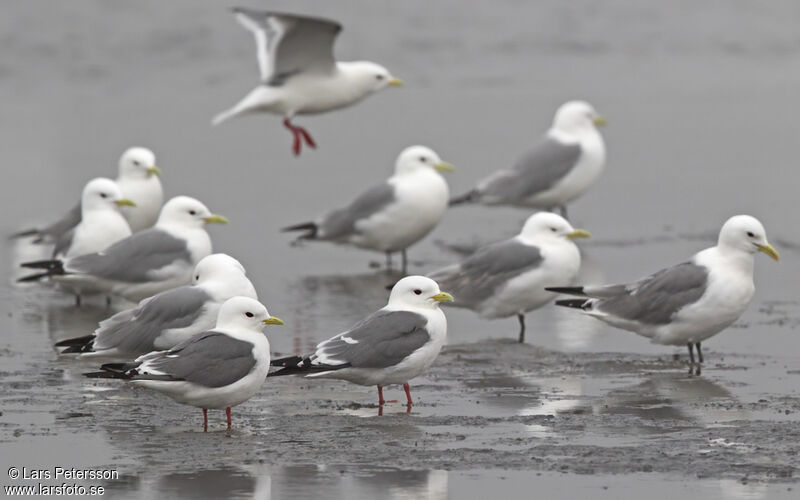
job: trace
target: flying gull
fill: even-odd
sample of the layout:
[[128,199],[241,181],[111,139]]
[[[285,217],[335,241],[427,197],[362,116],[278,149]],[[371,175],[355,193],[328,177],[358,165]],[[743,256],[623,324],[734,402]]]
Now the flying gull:
[[582,101],[571,101],[564,104],[557,110],[552,126],[541,140],[511,168],[500,170],[480,181],[473,190],[450,201],[452,205],[464,203],[478,203],[486,205],[503,205],[550,210],[557,208],[566,219],[566,204],[583,194],[596,180],[605,166],[606,156],[604,141],[596,127],[604,125],[605,121],[590,104]]
[[138,301],[162,291],[190,283],[194,267],[203,258],[211,253],[211,240],[204,227],[206,223],[227,223],[227,218],[212,213],[198,200],[185,196],[177,196],[165,204],[154,227],[129,236],[100,252],[69,258],[22,263],[23,267],[45,269],[41,273],[21,278],[20,282],[35,281],[47,277],[78,290],[85,288],[96,292],[117,294],[133,301]]
[[93,335],[68,339],[57,343],[55,347],[65,347],[64,353],[79,353],[83,356],[100,356],[132,358],[152,351],[169,349],[195,335],[212,329],[216,323],[219,310],[223,303],[234,296],[242,296],[257,299],[255,288],[246,276],[244,267],[235,259],[225,254],[212,254],[201,260],[194,269],[191,284],[165,291],[144,300],[136,307],[122,311],[101,322]]
[[265,324],[282,325],[283,321],[270,315],[265,307],[256,300],[248,297],[234,297],[227,300],[220,309],[215,328],[195,336],[166,351],[157,351],[141,356],[131,363],[113,363],[102,365],[101,371],[84,374],[91,378],[114,378],[128,380],[135,384],[161,392],[180,403],[203,408],[204,432],[208,425],[207,409],[225,409],[227,418],[227,430],[231,429],[231,408],[248,400],[259,390],[267,375],[270,364],[270,348],[268,340],[261,330]]
[[688,261],[660,271],[633,283],[616,285],[547,288],[551,291],[579,296],[584,298],[555,301],[557,305],[576,308],[613,326],[634,332],[662,345],[688,345],[690,361],[694,366],[693,345],[697,352],[699,364],[703,362],[701,343],[734,323],[746,309],[754,294],[753,271],[753,255],[760,251],[778,261],[778,252],[768,243],[763,225],[750,215],[733,216],[722,226],[717,245],[699,252]]
[[400,251],[402,256],[402,272],[406,273],[407,265],[406,249],[426,236],[441,220],[447,208],[449,191],[446,181],[438,172],[450,172],[454,166],[441,160],[435,152],[424,146],[411,146],[402,151],[396,161],[394,175],[363,193],[346,207],[329,212],[316,220],[287,227],[282,231],[305,231],[298,240],[323,240],[384,252],[390,266],[392,253]]
[[[124,207],[123,212],[133,232],[151,227],[157,220],[163,201],[163,190],[159,178],[161,171],[155,164],[155,155],[147,148],[133,147],[125,151],[120,158],[118,165],[118,176],[116,181],[124,197],[130,199],[135,203],[135,207]],[[11,237],[20,237],[35,236],[34,243],[42,243],[56,241],[73,228],[81,221],[81,205],[80,201],[55,222],[41,229],[30,229],[16,233]]]
[[255,35],[261,83],[232,108],[217,115],[211,122],[215,125],[237,116],[255,112],[267,112],[284,116],[283,125],[293,133],[293,154],[299,155],[303,142],[314,149],[316,143],[306,129],[292,124],[291,120],[296,115],[322,113],[351,105],[388,86],[400,86],[404,83],[390,74],[383,66],[370,62],[337,62],[333,56],[333,44],[342,27],[338,23],[324,19],[234,7],[233,12],[239,23]]
[[523,342],[525,333],[525,313],[543,306],[555,297],[554,293],[545,291],[545,287],[572,284],[577,276],[581,261],[579,249],[571,239],[589,237],[590,233],[581,229],[575,229],[561,216],[547,212],[539,212],[529,217],[519,234],[512,238],[482,247],[463,261],[431,273],[429,277],[435,280],[443,287],[451,291],[458,299],[454,306],[471,308],[485,318],[500,318],[516,315],[520,323],[519,342]]
[[408,407],[413,404],[408,381],[419,375],[429,367],[438,355],[446,339],[447,328],[445,315],[438,306],[442,302],[452,301],[453,297],[449,293],[441,292],[436,282],[423,276],[410,276],[402,279],[394,285],[387,305],[356,324],[351,329],[317,345],[315,352],[307,356],[295,356],[274,360],[271,365],[283,367],[269,375],[274,376],[299,374],[313,377],[341,379],[361,385],[377,385],[380,406],[386,403],[383,397],[383,385],[402,384],[406,394]]

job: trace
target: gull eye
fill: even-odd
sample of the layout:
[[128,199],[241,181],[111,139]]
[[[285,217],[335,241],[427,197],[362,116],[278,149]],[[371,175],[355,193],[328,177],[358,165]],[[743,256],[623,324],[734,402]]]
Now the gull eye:
[[133,162],[132,162],[134,166],[138,166],[137,167],[141,165],[139,161],[137,160],[133,160]]
[[195,280],[199,280],[200,279],[200,275],[199,274],[195,276]]
[[384,75],[380,74],[376,74],[378,75],[375,75],[376,80],[380,81],[385,79]]
[[747,236],[751,238],[755,237],[754,233],[748,231],[747,234]]
[[105,198],[104,199],[108,197],[109,196],[105,193],[100,193],[101,198]]
[[553,227],[550,228],[552,232],[557,232],[557,228]]
[[193,216],[196,215],[197,212],[194,210],[189,210],[189,212],[188,213]]
[[415,289],[414,292],[414,294],[419,295],[421,295],[422,291],[419,289]]
[[424,156],[420,156],[419,159],[419,161],[424,163],[427,162],[427,158]]
[[255,317],[254,316],[254,314],[250,312],[246,312],[245,315],[249,318]]

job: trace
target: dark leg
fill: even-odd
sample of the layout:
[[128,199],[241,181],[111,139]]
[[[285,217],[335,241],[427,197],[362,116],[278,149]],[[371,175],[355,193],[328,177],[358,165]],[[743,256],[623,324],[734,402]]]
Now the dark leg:
[[401,271],[404,276],[407,272],[407,253],[405,248],[401,252],[401,260],[402,266]]
[[523,343],[525,339],[525,318],[524,314],[518,314],[517,316],[519,321],[520,327],[518,342]]
[[403,386],[405,392],[407,397],[407,406],[410,407],[413,405],[413,401],[410,394],[410,387],[408,383],[404,383]]
[[231,407],[226,407],[227,426],[227,430],[230,431],[232,426],[231,411]]
[[703,363],[704,360],[703,357],[701,349],[701,345],[700,342],[698,342],[694,344],[698,355],[698,359],[699,363]]
[[80,294],[76,294],[75,297],[75,305],[76,307],[80,307],[81,305],[81,298]]
[[207,432],[208,423],[207,410],[208,409],[204,408],[202,409],[203,413],[203,428],[204,432]]
[[112,304],[112,299],[110,295],[106,296],[106,302],[107,308],[110,308]]
[[687,344],[689,353],[690,361],[690,365],[694,365],[695,363],[694,355],[693,350],[693,345],[691,342]]
[[386,268],[388,269],[392,269],[392,253],[388,251],[386,253],[385,251],[386,259]]

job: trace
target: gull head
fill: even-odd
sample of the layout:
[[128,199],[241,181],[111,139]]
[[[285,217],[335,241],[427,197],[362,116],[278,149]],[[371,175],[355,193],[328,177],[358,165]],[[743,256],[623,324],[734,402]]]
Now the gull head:
[[396,160],[395,169],[395,174],[403,174],[415,172],[421,169],[432,169],[441,172],[452,172],[454,169],[453,165],[442,160],[435,151],[425,146],[411,146],[402,151]]
[[150,149],[139,147],[132,147],[125,151],[120,158],[119,163],[119,177],[127,179],[143,179],[160,175],[161,171],[156,165],[156,161],[154,153]]
[[551,238],[560,239],[589,238],[591,236],[588,231],[581,229],[576,229],[565,219],[559,215],[549,212],[537,212],[529,217],[526,221],[519,236],[526,240],[534,241]]
[[229,221],[223,216],[214,214],[202,203],[196,199],[186,196],[178,196],[169,200],[163,207],[160,213],[157,225],[177,225],[185,227],[202,227],[208,223],[219,223],[223,224]]
[[124,198],[118,185],[115,181],[105,178],[95,178],[87,183],[83,190],[81,200],[82,210],[102,210],[106,209],[117,210],[122,206],[136,206],[131,200]]
[[270,315],[266,307],[258,301],[248,297],[238,296],[229,299],[223,303],[218,314],[216,328],[220,329],[241,330],[256,332],[260,332],[265,325],[282,325],[285,323],[278,318]]
[[224,253],[215,253],[207,256],[198,262],[194,270],[192,281],[192,285],[200,285],[209,281],[220,279],[231,279],[235,277],[244,277],[246,273],[244,266],[236,259]]
[[372,93],[382,90],[390,86],[398,87],[404,85],[403,81],[395,77],[384,67],[375,63],[364,61],[340,63],[340,67],[348,76],[353,85],[359,89],[365,94]]
[[451,302],[455,299],[449,293],[440,291],[438,284],[432,279],[422,276],[408,276],[398,281],[393,287],[388,301],[389,305],[404,306],[433,309],[437,307],[442,302]]
[[765,229],[759,220],[754,217],[747,215],[738,215],[732,217],[726,221],[719,233],[718,247],[725,249],[729,249],[745,252],[751,254],[758,252],[762,252],[775,260],[779,260],[779,255],[776,249],[768,242]]
[[570,101],[560,106],[556,112],[553,122],[553,128],[562,132],[571,133],[576,133],[587,130],[594,130],[598,126],[606,125],[605,119],[596,111],[592,105],[584,101],[577,100]]

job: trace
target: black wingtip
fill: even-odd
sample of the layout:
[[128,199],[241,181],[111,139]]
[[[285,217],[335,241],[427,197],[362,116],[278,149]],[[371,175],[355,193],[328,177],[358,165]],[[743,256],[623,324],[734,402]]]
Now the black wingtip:
[[21,283],[32,282],[38,281],[51,275],[48,271],[43,273],[39,273],[26,276],[17,279],[17,283]]
[[65,349],[61,351],[61,354],[71,354],[93,352],[93,346],[96,335],[87,335],[87,336],[72,338],[60,341],[55,344],[55,347],[65,347]]
[[20,266],[25,268],[38,269],[46,269],[63,274],[63,264],[61,260],[55,259],[47,259],[45,260],[33,261],[21,263]]
[[449,206],[453,206],[468,203],[473,203],[477,201],[479,194],[478,189],[474,189],[460,196],[454,197],[449,200]]
[[548,287],[544,289],[551,292],[564,294],[582,296],[587,296],[584,292],[584,287]]
[[556,300],[555,305],[572,308],[584,309],[587,303],[587,299],[565,299],[561,300]]
[[33,236],[36,236],[40,234],[40,230],[36,229],[30,229],[24,230],[19,232],[13,233],[9,236],[9,239],[15,239]]
[[294,355],[296,356],[290,356],[282,358],[271,360],[270,365],[277,367],[294,367],[303,360],[303,357]]

